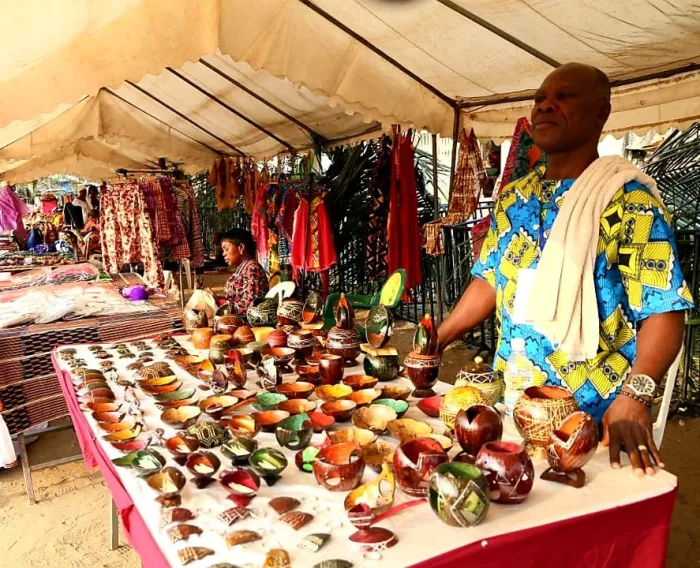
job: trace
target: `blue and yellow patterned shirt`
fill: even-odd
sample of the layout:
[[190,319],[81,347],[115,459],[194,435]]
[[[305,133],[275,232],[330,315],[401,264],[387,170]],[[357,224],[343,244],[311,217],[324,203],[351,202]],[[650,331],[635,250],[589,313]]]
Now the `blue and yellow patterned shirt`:
[[512,323],[512,312],[519,269],[535,268],[560,207],[574,180],[544,180],[544,166],[506,186],[497,199],[480,256],[471,272],[496,288],[496,314],[499,338],[494,364],[496,370],[502,372],[511,351],[511,339],[518,337],[525,339],[526,353],[535,367],[535,383],[564,386],[573,392],[581,408],[599,421],[617,394],[635,358],[636,350],[636,324],[654,314],[687,309],[693,307],[692,298],[681,271],[668,213],[646,187],[636,182],[628,183],[617,192],[601,217],[594,275],[600,322],[599,354],[593,359],[583,362],[572,362],[547,339],[530,325]]

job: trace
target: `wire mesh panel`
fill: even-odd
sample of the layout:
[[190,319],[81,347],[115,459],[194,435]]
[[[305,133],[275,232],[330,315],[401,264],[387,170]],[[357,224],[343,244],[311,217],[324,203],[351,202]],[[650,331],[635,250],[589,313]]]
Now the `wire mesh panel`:
[[655,179],[666,204],[673,217],[675,228],[680,229],[700,229],[700,123],[695,123],[684,131],[677,131],[670,135],[651,157],[644,169],[649,175]]
[[213,235],[237,228],[243,228],[249,230],[251,218],[245,211],[243,207],[243,198],[241,197],[235,208],[218,211],[216,199],[216,189],[207,182],[208,172],[191,176],[190,181],[198,203],[202,228],[202,233],[204,254],[209,257],[215,257],[217,253]]

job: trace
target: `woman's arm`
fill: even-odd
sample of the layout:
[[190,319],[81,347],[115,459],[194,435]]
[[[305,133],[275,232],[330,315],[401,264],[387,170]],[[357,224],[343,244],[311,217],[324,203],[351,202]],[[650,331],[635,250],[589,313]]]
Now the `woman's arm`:
[[496,306],[496,293],[494,288],[482,278],[475,277],[469,285],[456,306],[447,318],[443,321],[438,330],[439,345],[441,350],[470,330],[478,325],[494,313]]

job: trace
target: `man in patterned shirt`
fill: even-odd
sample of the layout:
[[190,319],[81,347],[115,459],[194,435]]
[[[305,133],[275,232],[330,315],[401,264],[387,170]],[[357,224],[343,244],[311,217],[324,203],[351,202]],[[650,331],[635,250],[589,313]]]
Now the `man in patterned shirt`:
[[514,337],[525,339],[527,356],[535,367],[535,384],[557,385],[572,391],[581,409],[593,415],[602,427],[603,443],[610,446],[611,467],[620,468],[620,449],[626,450],[636,474],[654,474],[654,464],[664,467],[652,437],[652,422],[649,408],[655,385],[664,375],[680,350],[684,329],[684,312],[694,304],[681,272],[668,213],[649,190],[637,182],[627,183],[619,189],[601,216],[593,276],[600,321],[599,354],[586,361],[572,361],[531,325],[515,323],[513,315],[515,293],[519,270],[535,268],[567,191],[588,166],[598,158],[597,144],[610,112],[610,86],[607,76],[600,70],[580,64],[566,64],[550,74],[536,93],[532,115],[534,141],[547,155],[547,165],[506,186],[497,199],[480,257],[471,271],[474,278],[451,314],[438,329],[443,348],[495,312],[500,335],[494,365],[497,371],[504,371]]

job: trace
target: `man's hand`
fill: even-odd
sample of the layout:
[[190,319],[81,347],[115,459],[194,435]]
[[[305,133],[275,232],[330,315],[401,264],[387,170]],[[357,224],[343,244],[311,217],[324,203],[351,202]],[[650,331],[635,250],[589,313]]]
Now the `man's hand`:
[[602,446],[610,446],[610,463],[615,470],[620,468],[620,452],[623,445],[627,452],[632,466],[637,476],[654,475],[654,463],[661,468],[665,466],[653,440],[651,414],[645,404],[632,399],[620,393],[608,409],[602,419],[603,431]]

